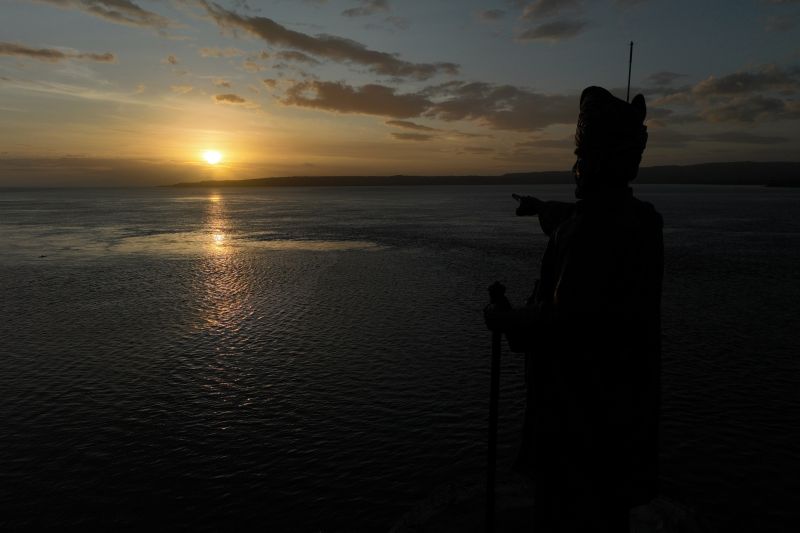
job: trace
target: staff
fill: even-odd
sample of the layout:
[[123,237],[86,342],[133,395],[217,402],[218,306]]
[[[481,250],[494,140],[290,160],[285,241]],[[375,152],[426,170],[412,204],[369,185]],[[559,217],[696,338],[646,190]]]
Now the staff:
[[629,59],[629,66],[628,79],[626,97],[626,102],[629,102],[630,86],[631,73],[632,63],[632,57],[633,45],[634,45],[633,41],[630,42]]

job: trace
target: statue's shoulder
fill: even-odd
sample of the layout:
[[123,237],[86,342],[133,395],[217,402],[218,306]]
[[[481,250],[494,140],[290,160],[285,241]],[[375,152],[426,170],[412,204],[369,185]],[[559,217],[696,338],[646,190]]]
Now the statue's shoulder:
[[635,197],[631,197],[630,207],[638,220],[645,224],[655,226],[659,228],[663,227],[663,218],[652,203],[641,200]]

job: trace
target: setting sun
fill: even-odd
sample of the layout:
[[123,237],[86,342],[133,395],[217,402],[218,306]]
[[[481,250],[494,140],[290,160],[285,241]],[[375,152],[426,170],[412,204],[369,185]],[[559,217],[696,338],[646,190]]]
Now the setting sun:
[[218,151],[214,150],[205,150],[202,155],[205,160],[208,164],[215,165],[222,161],[222,153]]

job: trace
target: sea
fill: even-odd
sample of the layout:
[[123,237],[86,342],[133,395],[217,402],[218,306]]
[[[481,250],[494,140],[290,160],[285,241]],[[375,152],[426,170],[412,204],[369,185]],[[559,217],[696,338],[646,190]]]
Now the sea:
[[[415,187],[0,189],[0,530],[154,530],[306,532],[382,532],[443,484],[485,475],[491,338],[481,319],[491,282],[503,282],[513,303],[523,303],[531,291],[546,242],[536,218],[514,216],[512,192],[568,202],[574,198],[571,186],[433,186]],[[664,219],[662,496],[689,507],[708,531],[769,533],[799,530],[800,474],[800,189],[735,186],[641,185],[634,194],[654,204]],[[523,363],[518,355],[503,354],[500,399],[499,469],[509,469],[517,451],[524,407]]]

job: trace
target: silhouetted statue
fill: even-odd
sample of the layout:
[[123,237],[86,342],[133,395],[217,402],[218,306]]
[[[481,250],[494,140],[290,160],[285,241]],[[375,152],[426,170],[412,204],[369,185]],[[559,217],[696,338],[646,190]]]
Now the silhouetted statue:
[[526,379],[528,394],[523,441],[516,467],[533,478],[536,498],[535,520],[540,531],[613,533],[628,531],[629,508],[649,502],[657,493],[657,436],[660,396],[660,305],[663,270],[662,220],[651,204],[635,199],[629,184],[636,176],[647,139],[645,98],[638,94],[629,105],[600,87],[588,87],[581,95],[575,154],[576,203],[548,202],[518,195],[518,215],[538,215],[542,230],[550,237],[541,265],[541,278],[527,306],[509,311],[487,308],[487,326],[504,331],[514,351],[527,351]]

